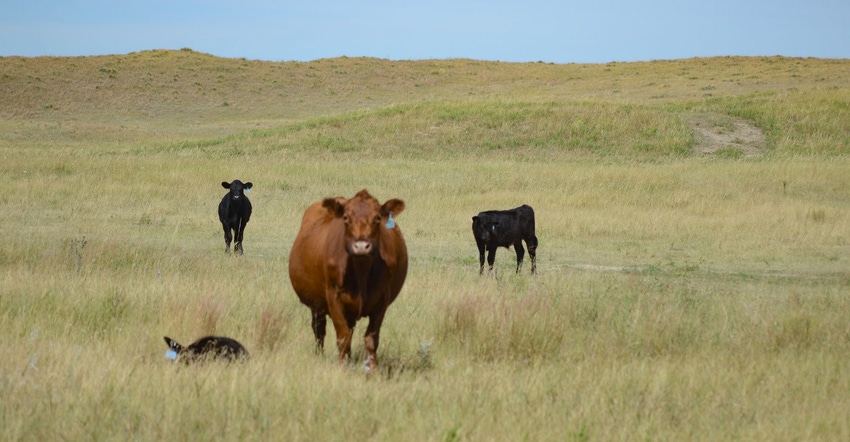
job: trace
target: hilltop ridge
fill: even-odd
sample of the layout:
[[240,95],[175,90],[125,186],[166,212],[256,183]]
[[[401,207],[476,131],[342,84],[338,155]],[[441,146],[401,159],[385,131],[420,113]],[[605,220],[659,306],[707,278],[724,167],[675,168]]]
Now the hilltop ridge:
[[[543,146],[555,141],[572,149],[609,150],[628,146],[625,151],[712,153],[731,143],[741,144],[740,153],[751,156],[774,150],[813,153],[847,153],[850,149],[846,103],[850,101],[850,60],[774,57],[722,57],[597,64],[512,63],[464,59],[400,61],[343,57],[305,62],[274,62],[222,58],[187,49],[143,51],[120,55],[77,57],[0,57],[0,122],[15,133],[3,137],[55,137],[60,131],[65,140],[93,136],[116,140],[142,140],[153,136],[167,140],[208,140],[256,129],[277,128],[323,118],[336,118],[372,112],[369,126],[352,126],[339,137],[357,145],[355,132],[393,132],[391,116],[420,107],[414,116],[422,121],[405,126],[422,132],[442,119],[463,120],[481,134],[468,142],[476,146]],[[457,143],[454,135],[439,143]],[[566,117],[575,123],[564,128]],[[690,136],[682,131],[690,124]]]
[[0,57],[0,118],[47,118],[90,115],[105,119],[168,119],[185,117],[290,119],[378,108],[393,104],[442,99],[489,99],[539,101],[556,101],[590,99],[620,102],[649,103],[675,102],[793,88],[847,86],[850,81],[850,61],[775,57],[724,57],[627,63],[581,64],[509,63],[461,59],[405,61],[345,57],[305,62],[273,62],[224,58],[187,50],[152,50],[120,55],[77,57]]

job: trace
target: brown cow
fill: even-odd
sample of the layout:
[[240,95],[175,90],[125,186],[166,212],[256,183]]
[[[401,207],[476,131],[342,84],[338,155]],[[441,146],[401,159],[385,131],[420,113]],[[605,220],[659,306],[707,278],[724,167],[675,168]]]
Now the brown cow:
[[393,218],[404,210],[405,204],[401,199],[390,199],[382,205],[364,189],[348,200],[342,197],[328,198],[312,204],[305,212],[300,230],[290,253],[289,272],[292,285],[301,302],[312,310],[312,324],[318,351],[322,351],[325,337],[326,315],[330,315],[336,332],[340,364],[346,363],[350,357],[352,333],[358,318],[369,317],[369,323],[365,334],[366,364],[367,373],[377,367],[376,351],[378,347],[380,330],[386,310],[398,295],[405,281],[408,265],[407,249],[402,233]]

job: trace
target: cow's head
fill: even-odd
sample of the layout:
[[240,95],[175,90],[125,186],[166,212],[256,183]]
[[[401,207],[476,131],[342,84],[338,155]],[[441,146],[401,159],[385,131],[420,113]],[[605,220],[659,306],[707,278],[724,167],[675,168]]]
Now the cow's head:
[[323,201],[323,206],[338,218],[342,218],[345,228],[346,251],[351,255],[358,256],[369,256],[377,253],[381,245],[381,237],[382,231],[395,228],[394,222],[388,222],[392,217],[401,213],[405,207],[404,201],[397,199],[390,199],[382,205],[364,189],[359,192],[351,199],[337,198],[328,198]]
[[251,189],[253,185],[251,182],[245,183],[244,184],[238,180],[234,180],[232,183],[222,182],[222,186],[227,189],[229,189],[229,195],[231,200],[235,202],[241,200],[245,195]]
[[184,347],[182,345],[168,337],[164,337],[164,339],[167,344],[169,348],[165,355],[168,359],[172,360],[176,360],[179,355],[184,351]]
[[485,242],[488,242],[496,237],[496,226],[500,223],[496,220],[491,220],[486,216],[478,214],[480,215],[472,218],[473,223],[472,228],[475,236]]

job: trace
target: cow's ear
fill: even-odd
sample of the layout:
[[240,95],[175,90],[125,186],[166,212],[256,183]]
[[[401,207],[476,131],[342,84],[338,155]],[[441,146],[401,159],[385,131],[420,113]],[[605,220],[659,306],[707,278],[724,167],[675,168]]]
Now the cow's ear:
[[181,351],[183,347],[177,342],[168,337],[164,337],[165,342],[167,343],[168,347],[176,351]]
[[251,189],[253,185],[252,182],[249,182],[244,184],[244,187],[248,189]]
[[322,205],[324,207],[331,213],[338,217],[342,217],[344,213],[344,205],[345,199],[338,197],[334,198],[327,198],[323,200]]
[[228,189],[232,186],[229,185],[231,184],[227,182],[223,182],[221,183],[224,188]]
[[390,214],[397,215],[404,211],[405,207],[404,201],[399,199],[390,199],[383,204],[381,211],[382,216],[386,216]]

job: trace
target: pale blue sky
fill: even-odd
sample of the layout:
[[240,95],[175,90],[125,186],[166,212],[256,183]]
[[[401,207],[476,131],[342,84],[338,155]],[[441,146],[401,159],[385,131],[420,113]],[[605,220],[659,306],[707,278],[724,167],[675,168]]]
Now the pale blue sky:
[[506,0],[439,0],[406,2],[402,0],[303,0],[298,2],[265,0],[4,0],[0,9],[0,56],[81,55],[121,54],[143,50],[188,48],[218,56],[278,61],[367,56],[397,60],[462,58],[524,62],[529,61],[595,63],[733,55],[778,55],[798,57],[850,58],[850,0],[699,0],[584,0],[580,1]]

